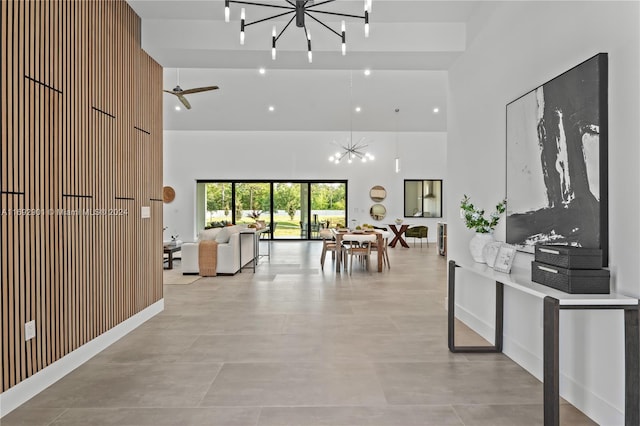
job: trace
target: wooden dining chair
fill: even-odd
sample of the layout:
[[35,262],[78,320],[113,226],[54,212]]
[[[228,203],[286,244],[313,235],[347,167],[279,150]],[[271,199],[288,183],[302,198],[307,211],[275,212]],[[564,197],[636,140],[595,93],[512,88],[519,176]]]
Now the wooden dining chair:
[[383,260],[383,265],[386,265],[389,270],[390,268],[390,264],[387,247],[388,245],[388,240],[390,236],[390,232],[385,230],[379,230],[375,232],[378,232],[382,234],[382,247],[378,247],[378,242],[377,238],[372,244],[371,247],[372,251],[376,251],[380,257],[381,255]]
[[323,245],[320,262],[321,262],[321,268],[323,271],[326,255],[329,250],[332,252],[332,258],[335,262],[335,258],[337,250],[337,244],[334,237],[330,230],[320,230],[320,236],[323,241]]
[[347,257],[349,257],[349,275],[351,275],[353,270],[353,258],[356,257],[364,263],[366,270],[369,270],[371,247],[378,237],[373,234],[365,234],[359,235],[347,234],[342,237],[343,241],[347,244],[343,244],[342,249],[345,255],[344,260],[345,267],[347,264]]

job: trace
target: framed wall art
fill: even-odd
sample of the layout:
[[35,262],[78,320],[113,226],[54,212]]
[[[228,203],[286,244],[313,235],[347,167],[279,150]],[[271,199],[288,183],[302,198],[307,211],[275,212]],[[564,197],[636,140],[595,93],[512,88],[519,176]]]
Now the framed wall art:
[[608,239],[607,149],[608,145],[607,78],[607,53],[600,53],[527,93],[506,106],[507,199],[506,236],[507,243],[516,245],[519,250],[531,252],[536,244],[556,244],[603,249],[603,266],[607,265]]

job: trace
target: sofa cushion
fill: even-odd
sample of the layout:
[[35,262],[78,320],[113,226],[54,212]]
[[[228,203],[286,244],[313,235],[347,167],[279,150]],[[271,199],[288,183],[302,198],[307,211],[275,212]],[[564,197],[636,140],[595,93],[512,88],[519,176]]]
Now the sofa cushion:
[[213,229],[208,229],[201,231],[198,237],[198,241],[211,241],[216,240],[217,236],[221,230],[222,228],[211,228]]
[[229,242],[230,236],[234,233],[235,233],[239,232],[239,228],[236,226],[226,226],[228,227],[221,228],[215,239],[219,244],[224,244]]

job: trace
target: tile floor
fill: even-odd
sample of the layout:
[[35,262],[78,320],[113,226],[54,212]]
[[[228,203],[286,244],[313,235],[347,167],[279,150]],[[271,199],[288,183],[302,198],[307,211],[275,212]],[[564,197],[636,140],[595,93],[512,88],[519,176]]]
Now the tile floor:
[[[355,269],[352,276],[335,274],[330,259],[324,272],[319,269],[320,242],[281,242],[272,244],[271,259],[263,258],[255,274],[248,270],[231,277],[202,278],[195,281],[177,279],[180,263],[166,277],[165,292],[166,310],[1,420],[1,425],[180,425],[297,426],[542,425],[542,384],[503,354],[452,354],[447,351],[445,298],[446,282],[446,259],[437,255],[435,247],[390,249],[392,269],[379,273]],[[595,424],[566,402],[561,409],[562,425],[588,425]],[[457,335],[474,345],[478,337],[461,328]]]

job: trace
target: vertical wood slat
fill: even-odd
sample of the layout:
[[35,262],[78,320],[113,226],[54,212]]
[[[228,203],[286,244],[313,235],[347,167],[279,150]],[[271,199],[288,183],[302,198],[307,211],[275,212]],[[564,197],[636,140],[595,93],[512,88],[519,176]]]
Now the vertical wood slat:
[[[95,0],[79,2],[0,1],[2,62],[0,76],[2,95],[2,144],[0,150],[0,200],[2,209],[29,209],[51,213],[24,215],[3,215],[0,223],[2,286],[0,305],[2,309],[2,358],[1,392],[8,389],[163,297],[161,275],[162,206],[150,201],[162,186],[161,67],[147,56],[140,48],[140,20],[124,1]],[[24,322],[34,319],[36,323],[36,338],[24,341]],[[84,211],[102,212],[110,209],[126,209],[129,215],[80,214]],[[151,220],[140,218],[140,207],[152,203]],[[148,134],[138,135],[135,126],[146,130]],[[116,200],[115,196],[125,196],[134,200]],[[66,216],[60,211],[77,212]]]

